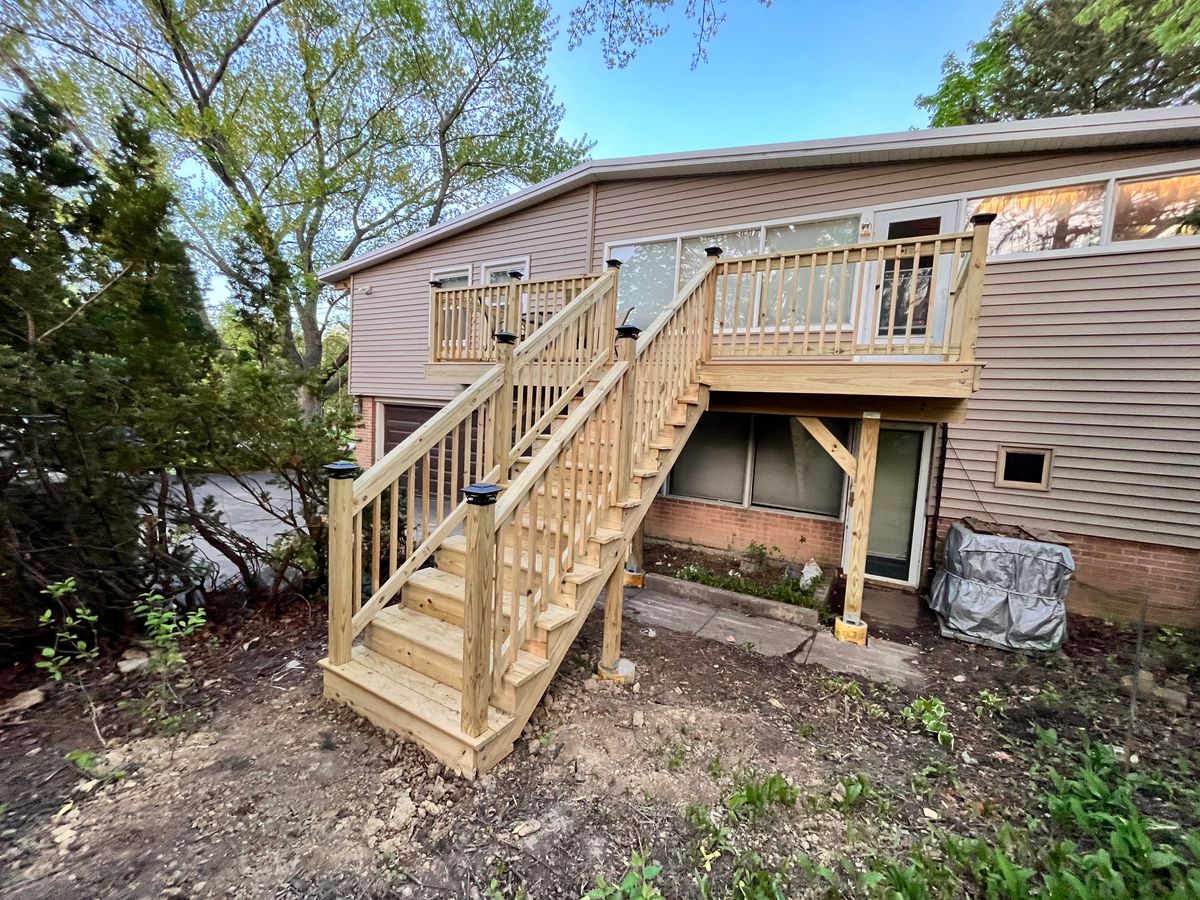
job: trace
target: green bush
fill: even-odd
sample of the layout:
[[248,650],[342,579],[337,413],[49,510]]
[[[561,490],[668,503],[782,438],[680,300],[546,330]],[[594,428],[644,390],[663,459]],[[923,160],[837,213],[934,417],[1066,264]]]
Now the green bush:
[[774,582],[764,585],[743,577],[735,571],[723,576],[701,566],[687,565],[676,570],[675,577],[687,581],[816,610],[823,613],[828,611],[824,605],[815,599],[815,592],[821,581],[816,580],[806,585],[799,578],[783,577]]

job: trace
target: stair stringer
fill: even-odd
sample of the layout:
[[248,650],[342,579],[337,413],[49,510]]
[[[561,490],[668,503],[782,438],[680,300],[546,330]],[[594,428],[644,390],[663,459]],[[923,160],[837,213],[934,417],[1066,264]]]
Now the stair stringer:
[[675,441],[672,449],[659,451],[658,470],[651,478],[643,479],[641,498],[637,504],[622,510],[622,539],[604,544],[600,548],[597,574],[576,588],[576,615],[574,621],[561,629],[552,642],[545,669],[522,687],[511,722],[502,729],[490,735],[485,744],[472,749],[473,765],[470,772],[459,770],[468,776],[486,773],[509,754],[551,683],[615,568],[625,563],[633,536],[642,523],[650,506],[695,429],[702,413],[707,410],[709,391],[705,385],[697,385],[698,401],[689,410],[684,424],[671,426],[675,429]]

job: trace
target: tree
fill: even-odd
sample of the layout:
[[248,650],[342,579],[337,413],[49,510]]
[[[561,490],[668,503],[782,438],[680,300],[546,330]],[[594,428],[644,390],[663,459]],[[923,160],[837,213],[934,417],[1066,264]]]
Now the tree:
[[4,5],[0,51],[9,74],[29,85],[41,84],[76,115],[75,136],[86,145],[121,102],[131,102],[144,113],[171,156],[171,170],[177,173],[189,245],[228,283],[245,277],[240,265],[252,249],[272,275],[278,305],[253,311],[272,320],[273,351],[293,373],[305,413],[313,416],[343,382],[346,352],[330,360],[323,349],[326,330],[344,320],[346,297],[316,282],[320,269],[563,170],[583,158],[587,144],[557,137],[562,111],[541,74],[553,35],[544,0],[260,0],[238,5],[210,0],[147,0],[118,4],[99,0],[48,0]]
[[970,60],[964,61],[952,52],[943,60],[941,84],[933,94],[917,97],[916,105],[930,112],[930,124],[936,127],[1174,105],[1200,101],[1200,47],[1185,47],[1167,52],[1161,49],[1154,32],[1168,14],[1160,0],[1121,0],[1136,13],[1107,31],[1083,14],[1092,0],[1026,0],[1006,3],[995,19],[988,36],[970,46]]
[[[1157,0],[1151,11],[1157,19],[1150,33],[1164,54],[1172,53],[1191,47],[1200,46],[1200,0]],[[1126,27],[1141,11],[1138,4],[1124,0],[1093,0],[1078,16],[1079,23],[1087,25],[1097,22],[1105,33],[1110,33]]]
[[[695,24],[695,48],[691,64],[693,69],[707,60],[707,48],[726,19],[724,0],[607,0],[584,0],[572,9],[569,19],[569,48],[576,49],[593,35],[599,33],[602,54],[609,68],[625,68],[641,48],[666,34],[669,28],[666,15],[680,8],[684,20]],[[773,0],[758,0],[761,5],[771,7]]]
[[216,345],[202,317],[202,298],[185,247],[170,229],[171,192],[159,180],[159,161],[146,130],[127,109],[116,115],[102,173],[80,161],[81,148],[70,138],[61,108],[39,93],[30,93],[8,115],[0,155],[0,477],[0,616],[9,635],[35,626],[38,611],[28,599],[75,576],[79,600],[90,609],[109,611],[105,624],[120,624],[120,601],[149,589],[153,583],[190,586],[192,575],[187,554],[172,551],[165,521],[143,522],[153,481],[186,454],[185,438],[197,426],[189,405],[180,403],[207,374]]

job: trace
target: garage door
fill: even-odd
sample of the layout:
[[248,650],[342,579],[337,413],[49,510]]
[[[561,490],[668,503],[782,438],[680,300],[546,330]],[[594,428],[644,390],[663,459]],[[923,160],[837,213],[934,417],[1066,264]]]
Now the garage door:
[[438,407],[392,404],[385,404],[383,408],[383,452],[386,453],[403,441],[438,411]]

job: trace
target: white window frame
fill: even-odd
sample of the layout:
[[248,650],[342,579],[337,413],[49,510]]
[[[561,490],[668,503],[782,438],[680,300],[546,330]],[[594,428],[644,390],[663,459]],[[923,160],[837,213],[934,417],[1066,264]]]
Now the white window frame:
[[514,269],[519,269],[524,273],[522,280],[529,281],[531,273],[531,258],[528,254],[524,256],[518,256],[487,262],[481,263],[481,285],[486,286],[490,284],[489,277],[491,272],[497,270],[510,271]]
[[[1054,449],[1049,447],[1002,444],[997,446],[997,451],[994,484],[995,488],[1011,489],[1027,491],[1046,492],[1051,490]],[[1026,453],[1042,453],[1045,457],[1042,480],[1037,483],[1005,480],[1003,476],[1005,462],[1009,452]]]
[[756,424],[759,416],[775,414],[765,413],[743,412],[736,410],[714,410],[714,412],[727,412],[751,417],[748,435],[743,475],[742,498],[740,502],[697,497],[673,492],[673,479],[668,477],[661,492],[664,497],[695,502],[814,520],[844,523],[849,484],[849,479],[842,473],[842,495],[838,505],[838,512],[832,515],[772,506],[757,505],[752,502],[753,490],[753,475],[756,458]]
[[458,266],[449,266],[431,270],[429,278],[430,282],[441,280],[450,277],[456,277],[465,274],[467,278],[467,287],[473,287],[473,266],[468,264]]

